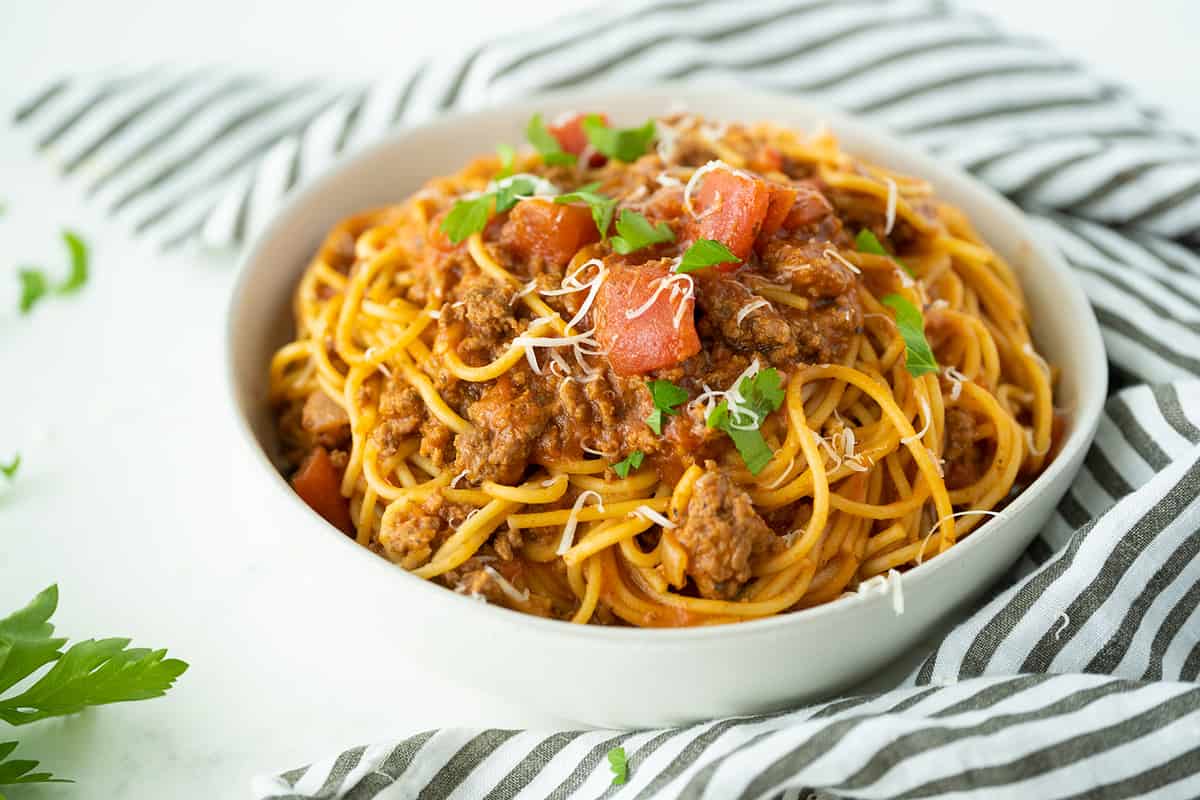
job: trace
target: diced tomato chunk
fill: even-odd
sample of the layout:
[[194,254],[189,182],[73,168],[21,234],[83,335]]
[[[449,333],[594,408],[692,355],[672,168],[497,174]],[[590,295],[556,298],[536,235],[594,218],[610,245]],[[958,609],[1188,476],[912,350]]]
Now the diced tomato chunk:
[[292,478],[292,485],[297,494],[315,511],[333,525],[348,535],[352,535],[354,530],[350,514],[348,499],[342,496],[340,491],[341,475],[333,463],[328,452],[322,447],[316,447],[311,451]]
[[768,206],[758,237],[760,243],[770,239],[783,225],[785,220],[793,208],[798,193],[796,188],[776,183],[769,183],[768,188],[770,192]]
[[558,267],[564,267],[580,248],[599,240],[600,235],[589,209],[583,205],[555,203],[547,198],[531,198],[519,202],[512,210],[500,234],[501,240],[514,255],[524,259],[537,256]]
[[[626,376],[640,374],[673,365],[699,352],[700,344],[694,321],[694,299],[683,296],[688,282],[680,281],[680,290],[673,299],[670,287],[661,291],[650,306],[630,319],[630,314],[641,309],[670,276],[669,261],[658,261],[637,266],[611,265],[597,295],[592,312],[598,342],[607,352],[611,366],[617,374]],[[683,307],[678,326],[674,323],[682,302]]]
[[[564,151],[578,156],[582,154],[589,144],[586,134],[582,126],[582,122],[587,115],[578,113],[561,117],[548,127],[549,132],[556,138]],[[594,152],[589,159],[589,166],[602,166],[606,161],[606,156]],[[596,114],[605,125],[610,124],[607,115]]]
[[802,227],[818,222],[831,214],[833,210],[830,202],[816,185],[801,182],[796,188],[796,198],[784,222],[784,227],[791,229]]
[[[719,169],[704,176],[691,201],[696,215],[690,226],[693,240],[703,238],[719,241],[727,247],[741,260],[747,258],[766,217],[772,194],[766,182],[750,176]],[[738,264],[732,262],[717,266],[724,271],[734,270]]]

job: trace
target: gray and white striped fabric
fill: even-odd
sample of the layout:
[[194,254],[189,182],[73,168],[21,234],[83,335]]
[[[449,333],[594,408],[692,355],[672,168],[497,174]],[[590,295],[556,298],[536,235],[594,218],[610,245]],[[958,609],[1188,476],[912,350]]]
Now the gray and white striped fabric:
[[[349,751],[255,783],[259,798],[567,798],[1200,797],[1200,402],[1200,142],[1040,42],[1006,35],[981,18],[932,0],[759,0],[755,3],[658,1],[611,5],[523,34],[449,53],[410,72],[363,85],[270,79],[218,70],[150,69],[62,79],[15,111],[13,122],[118,221],[161,246],[234,247],[260,227],[287,192],[348,151],[395,126],[419,122],[446,109],[475,107],[584,81],[737,80],[814,96],[870,118],[966,168],[1022,205],[1075,269],[1097,312],[1109,352],[1115,390],[1083,470],[1047,527],[994,596],[948,635],[899,689],[775,715],[715,721],[683,729],[631,732],[443,730]],[[616,745],[628,752],[629,783],[613,787],[605,753]]]

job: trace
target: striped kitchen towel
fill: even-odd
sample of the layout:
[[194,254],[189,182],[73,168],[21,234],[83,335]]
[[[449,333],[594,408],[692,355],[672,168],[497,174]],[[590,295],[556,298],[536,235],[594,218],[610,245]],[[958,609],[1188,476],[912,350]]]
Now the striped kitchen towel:
[[[782,714],[713,721],[681,729],[641,731],[438,730],[394,742],[355,747],[312,765],[255,781],[259,798],[699,798],[1200,797],[1200,399],[1200,144],[1132,97],[1041,43],[1004,34],[983,18],[931,0],[758,0],[754,3],[655,0],[609,5],[527,33],[441,55],[410,73],[363,85],[274,80],[219,70],[155,69],[62,79],[15,110],[14,123],[120,222],[163,246],[235,246],[262,225],[285,194],[338,156],[394,126],[415,123],[448,108],[468,108],[586,81],[737,80],[774,90],[805,93],[869,118],[969,170],[1020,204],[1074,267],[1096,310],[1108,349],[1115,388],[1084,468],[1048,525],[1009,578],[893,692],[845,698]],[[606,754],[617,746],[627,754],[628,781],[614,786]]]

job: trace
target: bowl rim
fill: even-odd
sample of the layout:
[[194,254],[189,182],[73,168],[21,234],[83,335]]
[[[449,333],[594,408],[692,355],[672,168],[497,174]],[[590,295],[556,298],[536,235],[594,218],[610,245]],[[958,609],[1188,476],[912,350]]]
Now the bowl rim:
[[[633,92],[607,83],[528,95],[479,108],[444,113],[421,123],[399,127],[368,146],[342,155],[282,203],[242,253],[226,309],[224,354],[226,391],[241,442],[250,450],[282,503],[301,513],[315,537],[325,542],[331,554],[339,547],[345,559],[354,558],[391,581],[408,581],[413,591],[425,591],[429,602],[477,616],[481,624],[508,624],[551,635],[557,634],[601,642],[675,645],[683,642],[724,640],[765,634],[889,598],[873,592],[848,594],[813,607],[732,624],[673,628],[583,625],[541,617],[475,601],[420,578],[391,563],[329,526],[296,495],[262,446],[242,408],[237,370],[239,310],[255,275],[271,262],[269,245],[291,223],[289,218],[339,180],[341,174],[378,159],[417,132],[434,132],[473,124],[500,112],[531,114],[540,108],[603,107],[602,103],[618,103],[634,94],[640,99],[661,100],[664,111],[677,97],[706,95],[717,114],[730,90],[729,84],[660,82]],[[984,539],[1005,534],[1006,524],[1065,474],[1092,444],[1107,394],[1107,359],[1097,320],[1080,282],[1055,248],[1049,245],[1021,209],[979,179],[874,124],[809,97],[747,87],[738,94],[751,100],[804,107],[813,116],[828,122],[835,133],[850,129],[854,138],[868,143],[872,149],[895,153],[909,163],[909,171],[975,194],[1007,227],[1020,232],[1034,259],[1049,266],[1064,286],[1063,307],[1077,319],[1076,363],[1092,380],[1082,383],[1074,412],[1073,426],[1052,463],[1004,509],[1005,516],[993,519],[943,553],[902,573],[905,590],[916,592],[979,547]]]

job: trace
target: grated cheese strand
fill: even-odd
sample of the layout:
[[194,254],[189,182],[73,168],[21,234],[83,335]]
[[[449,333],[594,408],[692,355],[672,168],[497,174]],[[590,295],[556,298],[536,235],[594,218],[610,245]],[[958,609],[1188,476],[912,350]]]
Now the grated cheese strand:
[[603,499],[598,492],[591,490],[584,490],[575,500],[558,547],[556,551],[557,555],[563,555],[573,546],[575,533],[579,521],[578,516],[589,495],[595,497],[598,508],[603,514],[604,510]]
[[530,596],[528,590],[519,590],[505,578],[495,569],[489,565],[485,565],[484,570],[492,579],[496,581],[503,593],[516,603],[524,603],[528,602]]
[[639,516],[649,521],[659,525],[664,529],[673,529],[677,527],[677,524],[658,512],[646,505],[640,505],[634,511],[629,512],[629,516]]
[[861,270],[832,247],[828,247],[823,250],[823,255],[834,259],[840,262],[854,273],[857,274],[861,274]]
[[888,193],[886,209],[885,235],[890,235],[893,229],[896,218],[896,211],[898,190],[895,181],[889,177],[885,177],[884,180],[888,187]]
[[741,308],[736,316],[736,323],[740,326],[748,315],[759,308],[771,306],[769,301],[765,299],[759,299],[745,305]]

